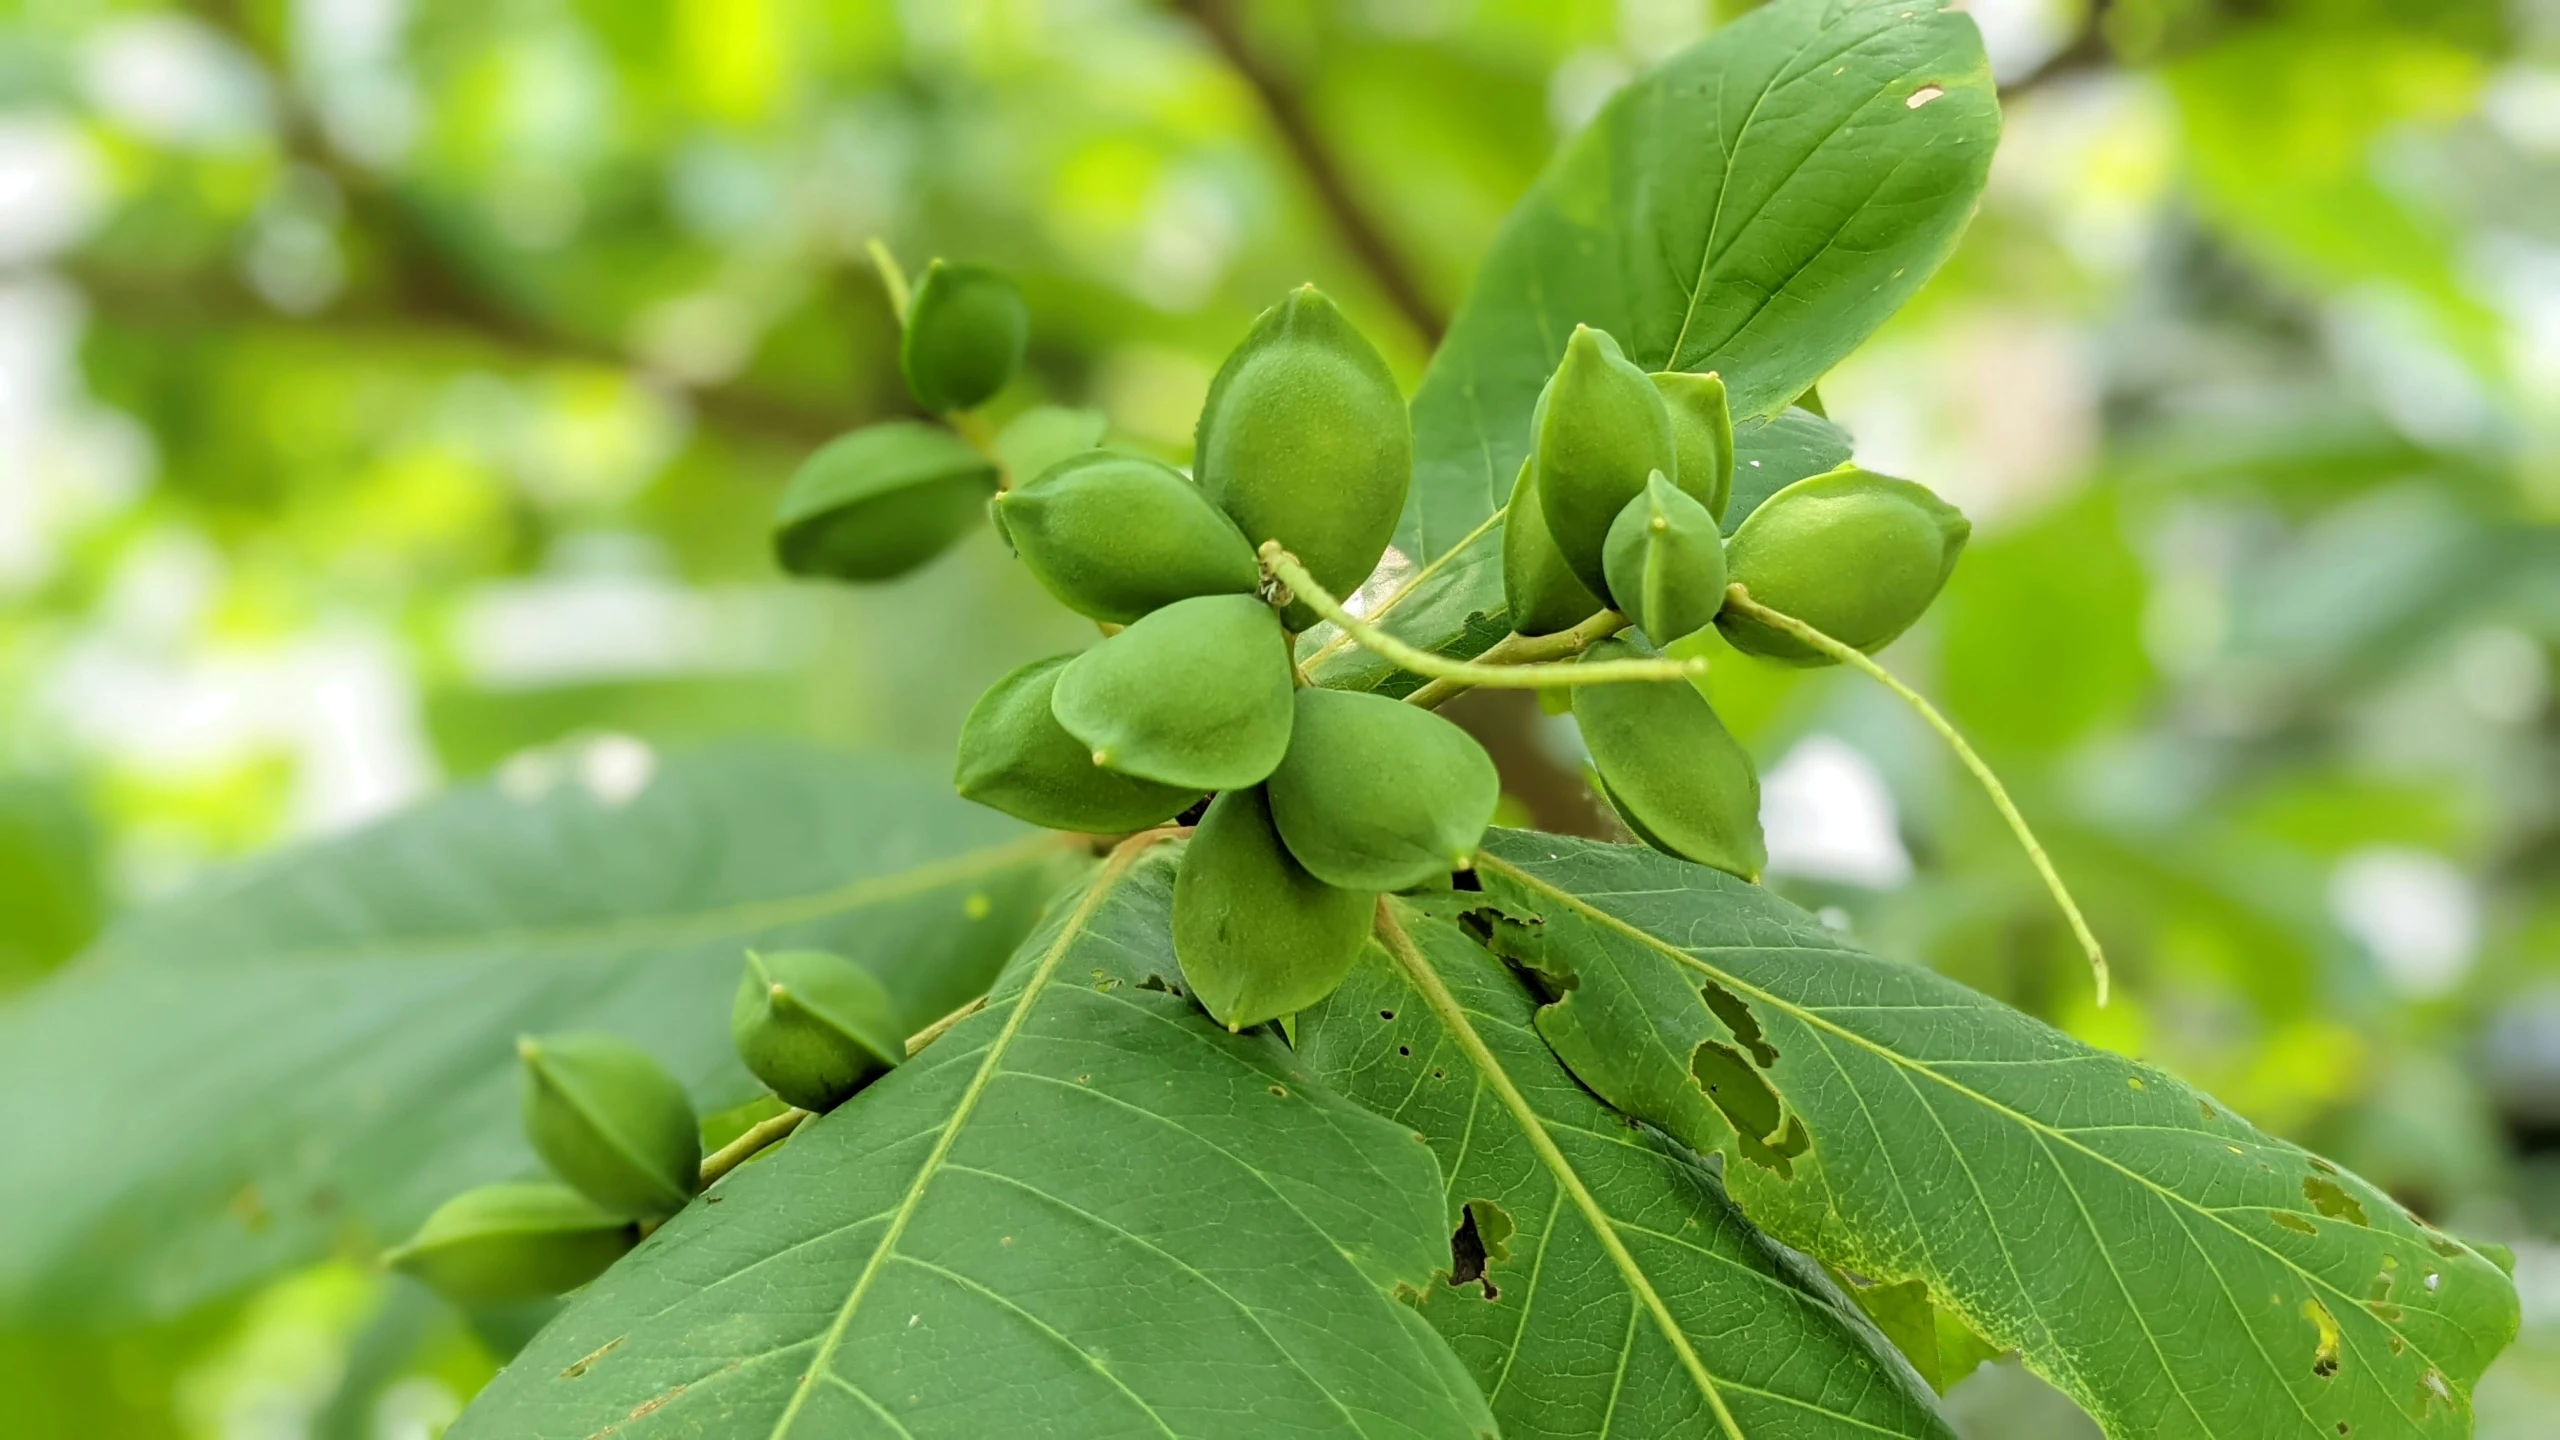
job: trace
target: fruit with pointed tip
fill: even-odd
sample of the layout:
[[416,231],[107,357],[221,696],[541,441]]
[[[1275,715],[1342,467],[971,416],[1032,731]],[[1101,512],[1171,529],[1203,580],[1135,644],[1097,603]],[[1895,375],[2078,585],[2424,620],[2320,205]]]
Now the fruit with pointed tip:
[[1717,522],[1706,506],[1655,471],[1644,491],[1631,501],[1611,527],[1603,554],[1613,604],[1656,644],[1665,645],[1712,624],[1725,603],[1726,567],[1724,544]]
[[1231,520],[1179,471],[1147,457],[1093,450],[1061,461],[1036,479],[997,496],[992,509],[999,532],[1046,590],[1069,608],[1094,619],[1126,625],[1172,602],[1206,594],[1252,594],[1262,579],[1254,550]]
[[1274,826],[1265,790],[1259,785],[1225,791],[1212,802],[1187,844],[1176,873],[1171,920],[1173,945],[1186,985],[1214,1019],[1234,1030],[1296,1012],[1332,993],[1356,961],[1372,927],[1376,894],[1328,886],[1296,862]]
[[[1766,863],[1766,848],[1759,817],[1759,781],[1749,755],[1727,731],[1706,699],[1688,683],[1621,683],[1573,687],[1573,712],[1605,793],[1638,837],[1658,850],[1756,882]],[[1628,640],[1615,637],[1593,646],[1582,659],[1589,662],[1641,657],[1652,652]]]
[[1468,732],[1435,713],[1374,693],[1305,688],[1296,692],[1296,714],[1288,752],[1265,786],[1273,822],[1292,855],[1314,878],[1341,888],[1377,892],[1410,889],[1469,867],[1500,797],[1500,781],[1490,757]]
[[1702,504],[1720,523],[1728,506],[1735,469],[1735,440],[1726,385],[1717,373],[1662,372],[1650,377],[1664,398],[1672,426],[1679,487]]
[[520,1037],[518,1048],[524,1071],[523,1125],[530,1142],[554,1174],[609,1212],[638,1219],[656,1219],[676,1212],[699,1190],[701,1154],[698,1121],[686,1091],[644,1049],[613,1035],[589,1032]]
[[1547,530],[1538,495],[1534,456],[1523,459],[1505,512],[1503,546],[1504,582],[1509,623],[1516,633],[1533,636],[1566,631],[1607,606],[1572,570]]
[[1108,836],[1142,829],[1179,815],[1207,789],[1169,786],[1103,769],[1093,762],[1091,747],[1066,731],[1053,714],[1053,696],[1059,677],[1076,656],[1062,655],[1030,663],[1001,678],[980,697],[966,718],[959,742],[955,784],[961,796],[1031,823],[1056,829]]
[[773,524],[773,544],[781,568],[795,575],[853,581],[881,581],[902,575],[939,556],[980,520],[999,479],[994,464],[949,432],[918,422],[894,421],[858,429],[821,447],[797,469],[779,503]]
[[[1863,652],[1880,650],[1916,622],[1942,589],[1971,533],[1969,520],[1922,485],[1845,466],[1785,486],[1758,507],[1735,533],[1727,547],[1729,580],[1744,586],[1752,599]],[[1817,650],[1736,610],[1727,609],[1716,622],[1725,638],[1740,650],[1804,667],[1834,663]]]
[[1609,526],[1656,470],[1678,482],[1678,462],[1670,416],[1663,394],[1645,372],[1627,360],[1612,337],[1588,326],[1577,326],[1558,366],[1539,397],[1532,417],[1532,446],[1541,511],[1554,544],[1576,576],[1595,594],[1606,593],[1603,552]]
[[933,260],[916,286],[908,307],[899,358],[911,394],[927,411],[942,414],[975,409],[1003,389],[1021,365],[1027,345],[1028,313],[1018,286],[1008,275],[986,265]]
[[893,1000],[871,971],[849,959],[826,951],[800,950],[763,955],[750,950],[731,1012],[733,1044],[749,1072],[787,1103],[815,1112],[829,1111],[896,1066],[905,1056],[903,1032]]
[[410,1240],[383,1255],[388,1266],[419,1279],[457,1305],[468,1307],[521,1303],[560,1295],[592,1280],[637,1243],[637,1225],[630,1219],[604,1210],[579,1193],[554,1181],[486,1185],[456,1195],[438,1207]]
[[1052,696],[1052,712],[1061,726],[1087,749],[1095,764],[1118,773],[1198,792],[1257,784],[1279,764],[1291,733],[1294,672],[1288,638],[1276,613],[1253,595],[1219,595],[1188,599],[1160,608],[1076,657],[1061,671]]

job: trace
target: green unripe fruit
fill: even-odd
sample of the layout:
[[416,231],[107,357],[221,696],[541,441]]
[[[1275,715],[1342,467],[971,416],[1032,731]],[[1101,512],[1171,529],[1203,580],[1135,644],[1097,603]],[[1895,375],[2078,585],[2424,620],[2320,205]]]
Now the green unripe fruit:
[[[1914,624],[1940,592],[1970,534],[1970,522],[1919,483],[1875,475],[1847,465],[1788,485],[1759,506],[1735,533],[1727,549],[1729,579],[1746,587],[1751,598],[1861,651],[1878,651]],[[1729,610],[1717,622],[1727,641],[1747,652],[1805,667],[1833,663],[1819,652],[1781,632]]]
[[1725,601],[1726,563],[1724,544],[1717,522],[1707,507],[1656,472],[1611,526],[1604,549],[1605,566],[1614,605],[1658,645],[1669,644],[1714,622]]
[[648,1220],[675,1213],[698,1191],[701,1154],[697,1118],[684,1088],[639,1047],[615,1036],[594,1033],[568,1033],[518,1040],[525,1076],[523,1124],[534,1149],[557,1176],[604,1209],[618,1215]]
[[1292,723],[1294,671],[1287,635],[1274,611],[1253,595],[1219,595],[1183,600],[1157,610],[1072,660],[1060,674],[1052,699],[1052,713],[1067,732],[1086,746],[1093,763],[1108,770],[1197,792],[1257,784],[1277,766],[1286,750]]
[[1377,895],[1325,885],[1294,860],[1274,827],[1265,791],[1257,786],[1224,791],[1205,812],[1177,868],[1171,918],[1173,945],[1186,984],[1212,1017],[1233,1030],[1296,1012],[1320,1000],[1339,985],[1358,957],[1371,929]]
[[1027,344],[1029,315],[1018,287],[1008,275],[981,264],[950,264],[936,258],[928,267],[910,299],[900,354],[901,366],[913,397],[927,410],[938,414],[972,410],[999,392],[1021,366]]
[[1031,482],[998,496],[992,508],[999,531],[1042,585],[1067,607],[1096,620],[1126,624],[1177,600],[1212,594],[1252,594],[1262,581],[1256,554],[1232,521],[1180,472],[1151,458],[1094,450],[1062,461]]
[[1651,377],[1664,399],[1672,426],[1679,488],[1700,502],[1720,523],[1729,502],[1735,469],[1735,439],[1726,386],[1719,375],[1666,372]]
[[1650,376],[1625,359],[1615,341],[1604,332],[1577,325],[1562,360],[1539,397],[1532,419],[1532,445],[1541,510],[1554,544],[1578,578],[1595,594],[1606,592],[1603,551],[1610,525],[1656,470],[1679,482],[1678,461],[1668,406]]
[[[1759,780],[1749,757],[1693,685],[1637,682],[1579,686],[1572,689],[1574,715],[1606,794],[1640,839],[1666,853],[1756,881],[1767,862],[1759,815]],[[1615,638],[1593,646],[1583,658],[1590,662],[1639,657],[1651,652],[1627,641]]]
[[897,1065],[905,1056],[903,1030],[892,998],[870,971],[852,960],[824,951],[790,951],[764,956],[751,951],[732,1008],[731,1029],[734,1046],[749,1072],[787,1103],[818,1113],[830,1110]]
[[1102,769],[1093,762],[1091,747],[1068,733],[1053,713],[1053,695],[1060,676],[1076,656],[1066,655],[1035,662],[1008,673],[979,698],[968,716],[959,741],[956,786],[962,796],[1036,825],[1091,834],[1120,834],[1157,824],[1186,810],[1207,789],[1167,786]]
[[637,1243],[637,1227],[631,1220],[607,1212],[568,1187],[552,1182],[494,1184],[463,1192],[440,1205],[408,1242],[384,1254],[385,1264],[421,1280],[454,1304],[468,1307],[520,1303],[560,1295],[592,1280]]
[[1296,692],[1296,717],[1287,755],[1265,784],[1274,823],[1293,857],[1315,878],[1333,886],[1375,892],[1409,889],[1469,867],[1500,796],[1500,781],[1490,757],[1468,732],[1432,712],[1377,694],[1304,687]]
[[1568,566],[1547,529],[1539,497],[1533,457],[1524,459],[1505,513],[1503,547],[1505,593],[1511,628],[1522,635],[1545,635],[1567,630],[1607,606]]
[[[1306,285],[1260,316],[1243,342],[1227,357],[1208,394],[1197,428],[1195,472],[1202,490],[1234,519],[1253,547],[1277,538],[1328,592],[1346,597],[1367,579],[1384,552],[1402,512],[1412,468],[1412,430],[1404,402],[1384,359],[1323,294]],[[1292,623],[1311,621],[1311,613],[1296,607]]]
[[997,470],[984,456],[945,430],[901,420],[867,427],[834,440],[810,456],[793,476],[777,508],[772,536],[780,565],[794,575],[874,582],[900,576],[935,558],[978,522],[997,485]]

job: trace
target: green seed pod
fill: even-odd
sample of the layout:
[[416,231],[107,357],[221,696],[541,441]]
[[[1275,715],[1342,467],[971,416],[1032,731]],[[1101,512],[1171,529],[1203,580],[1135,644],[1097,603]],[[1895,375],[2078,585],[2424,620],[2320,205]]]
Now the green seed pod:
[[776,555],[783,569],[797,575],[855,581],[879,581],[902,575],[938,556],[978,522],[997,485],[997,470],[984,456],[948,432],[922,423],[899,421],[870,426],[842,436],[818,450],[796,471],[777,508],[773,532]]
[[1604,332],[1578,325],[1562,360],[1539,397],[1532,420],[1532,446],[1542,513],[1555,545],[1575,574],[1595,594],[1606,592],[1603,552],[1609,526],[1655,470],[1680,481],[1672,423],[1663,394],[1646,374],[1624,358],[1616,342]]
[[[1574,714],[1605,792],[1639,838],[1661,851],[1756,882],[1767,861],[1759,817],[1759,780],[1747,752],[1731,736],[1706,700],[1690,684],[1633,682],[1580,686],[1572,690]],[[1651,652],[1621,638],[1594,645],[1583,658],[1590,661],[1639,657]]]
[[1631,500],[1610,529],[1603,554],[1614,605],[1658,645],[1668,644],[1713,623],[1725,600],[1726,575],[1724,543],[1716,521],[1706,506],[1655,472],[1643,493]]
[[1490,757],[1469,733],[1432,712],[1374,693],[1305,688],[1296,691],[1296,715],[1288,752],[1265,786],[1274,823],[1293,857],[1316,878],[1330,885],[1367,892],[1405,890],[1469,867],[1500,796],[1500,781]]
[[1523,459],[1505,514],[1503,543],[1504,581],[1511,628],[1522,635],[1546,635],[1568,629],[1607,607],[1567,564],[1547,530],[1538,493],[1534,457]]
[[[1753,599],[1861,651],[1877,651],[1911,627],[1940,592],[1970,534],[1969,520],[1925,487],[1847,466],[1788,485],[1758,507],[1732,537],[1727,550],[1730,581],[1744,585]],[[1833,663],[1795,638],[1728,610],[1716,622],[1729,643],[1747,652],[1806,667]]]
[[643,1219],[663,1217],[681,1208],[699,1190],[700,1142],[696,1115],[683,1087],[638,1046],[606,1033],[568,1033],[542,1037],[524,1036],[517,1042],[526,1077],[522,1121],[533,1147],[557,1176],[611,1213]]
[[1108,770],[1198,792],[1260,783],[1285,754],[1292,721],[1293,664],[1288,639],[1277,614],[1254,595],[1219,595],[1188,599],[1162,607],[1072,660],[1056,682],[1051,711],[1066,731],[1087,747],[1093,763]]
[[1253,593],[1262,579],[1256,554],[1232,521],[1180,472],[1153,459],[1108,451],[1093,451],[1064,460],[1033,481],[998,496],[992,508],[999,531],[1046,590],[1069,608],[1097,620],[1126,624],[1175,601],[1203,595]]
[[1296,1012],[1320,1000],[1340,984],[1359,955],[1372,927],[1376,894],[1330,887],[1307,872],[1292,856],[1274,827],[1266,793],[1256,786],[1225,791],[1212,803],[1189,841],[1176,873],[1171,923],[1174,948],[1185,982],[1212,1017],[1232,1030]]
[[892,997],[866,967],[829,952],[810,950],[761,955],[750,950],[731,1012],[733,1044],[749,1072],[787,1103],[818,1113],[830,1110],[897,1065],[905,1056],[903,1032]]
[[938,414],[974,409],[999,392],[1021,366],[1027,343],[1028,313],[1018,287],[1008,275],[981,264],[949,264],[937,258],[928,266],[909,303],[900,357],[910,392],[923,408]]
[[1676,472],[1679,488],[1699,501],[1720,523],[1730,498],[1735,466],[1735,439],[1725,383],[1713,372],[1698,374],[1667,372],[1650,376],[1666,403],[1671,422],[1678,465]]
[[384,1254],[385,1264],[419,1279],[455,1304],[467,1307],[519,1303],[560,1295],[593,1279],[637,1243],[637,1227],[631,1220],[605,1211],[574,1190],[553,1182],[488,1185],[463,1192],[440,1205],[410,1241]]
[[[1259,317],[1244,341],[1230,354],[1212,384],[1197,426],[1195,470],[1202,491],[1233,517],[1253,547],[1275,538],[1299,560],[1328,592],[1347,596],[1368,578],[1383,553],[1401,516],[1412,469],[1412,431],[1406,407],[1384,359],[1323,294],[1305,285]],[[1293,606],[1293,625],[1312,620],[1311,613]]]
[[1142,829],[1179,815],[1207,789],[1167,786],[1102,769],[1093,762],[1091,747],[1070,735],[1053,714],[1053,696],[1060,675],[1076,657],[1064,654],[1020,667],[995,683],[973,706],[960,736],[955,784],[960,795],[1031,823],[1057,829],[1109,836]]

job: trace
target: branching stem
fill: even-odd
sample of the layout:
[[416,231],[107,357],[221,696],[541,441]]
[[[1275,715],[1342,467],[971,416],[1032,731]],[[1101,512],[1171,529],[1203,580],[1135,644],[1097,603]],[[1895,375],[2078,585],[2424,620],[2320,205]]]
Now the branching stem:
[[[1629,622],[1614,610],[1602,610],[1565,631],[1539,636],[1511,634],[1476,657],[1476,664],[1510,666],[1568,660],[1588,649],[1591,645],[1625,628]],[[1404,697],[1407,703],[1432,709],[1474,686],[1470,682],[1435,678]]]
[[1834,660],[1861,671],[1904,701],[1942,738],[1985,791],[2028,856],[2086,953],[2095,979],[2097,1005],[2106,1006],[2110,991],[2110,970],[2100,944],[2046,852],[1998,778],[1953,725],[1931,703],[1866,654],[1795,617],[1753,601],[1744,585],[1737,583],[1728,588],[1727,607],[1789,635]]

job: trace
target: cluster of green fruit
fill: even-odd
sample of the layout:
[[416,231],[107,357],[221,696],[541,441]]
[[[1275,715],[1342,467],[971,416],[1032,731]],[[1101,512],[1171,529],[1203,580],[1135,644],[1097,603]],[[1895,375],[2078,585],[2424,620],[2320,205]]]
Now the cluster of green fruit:
[[[587,1282],[636,1244],[645,1229],[679,1210],[707,1183],[699,1122],[683,1086],[637,1045],[608,1034],[573,1033],[519,1040],[523,1079],[522,1123],[527,1138],[555,1179],[481,1186],[454,1197],[434,1211],[415,1236],[385,1259],[466,1308],[510,1304],[556,1296]],[[854,962],[826,952],[798,951],[767,956],[750,954],[731,1012],[732,1037],[746,1069],[784,1101],[805,1111],[830,1110],[899,1063],[906,1051],[892,1000],[872,973]]]

